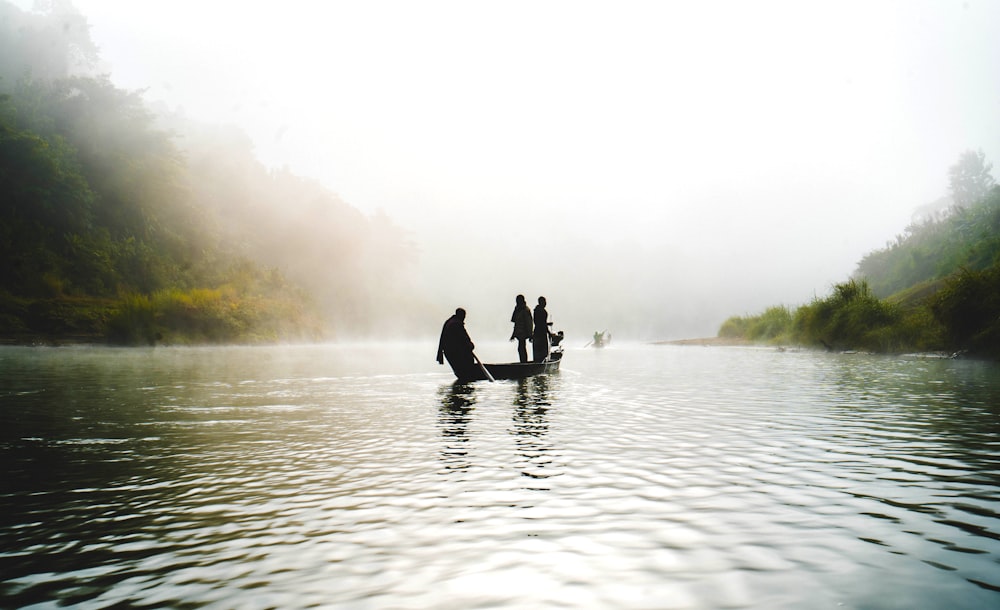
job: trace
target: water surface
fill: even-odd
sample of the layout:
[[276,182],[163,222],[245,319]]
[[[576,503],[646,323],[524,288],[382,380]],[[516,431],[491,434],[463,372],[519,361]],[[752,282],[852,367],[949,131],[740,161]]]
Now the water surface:
[[[433,345],[379,345],[122,349],[100,348],[0,348],[0,453],[5,467],[0,509],[0,605],[5,607],[480,608],[996,608],[1000,603],[1000,369],[991,363],[731,348],[616,345],[606,349],[568,349],[561,373],[524,380],[456,385],[446,368],[433,363]],[[508,359],[509,344],[481,347],[485,359]]]

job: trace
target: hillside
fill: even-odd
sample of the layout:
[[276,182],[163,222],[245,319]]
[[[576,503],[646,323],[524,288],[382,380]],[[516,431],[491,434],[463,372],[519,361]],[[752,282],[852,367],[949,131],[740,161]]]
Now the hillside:
[[70,6],[57,3],[46,13],[28,13],[0,0],[0,258],[0,339],[9,342],[85,340],[126,343],[302,340],[367,334],[392,322],[391,300],[405,297],[420,315],[420,302],[410,291],[407,262],[415,257],[403,231],[384,216],[365,216],[321,185],[288,172],[269,170],[256,160],[251,143],[236,127],[200,124],[181,115],[156,114],[137,92],[123,91],[93,70],[100,58],[90,38],[86,19]]
[[722,325],[718,335],[768,343],[789,343],[833,349],[860,349],[880,352],[936,351],[1000,358],[1000,190],[990,172],[992,168],[981,152],[968,151],[950,169],[951,205],[921,218],[885,246],[862,257],[851,279],[834,287],[831,295],[793,309],[778,305],[756,315],[731,317]]

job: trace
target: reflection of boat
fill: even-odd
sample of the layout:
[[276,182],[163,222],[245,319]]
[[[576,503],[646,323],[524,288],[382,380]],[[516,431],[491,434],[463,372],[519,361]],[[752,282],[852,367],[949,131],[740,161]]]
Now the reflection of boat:
[[439,424],[444,442],[440,454],[446,471],[465,471],[471,466],[469,455],[469,435],[468,430],[476,404],[475,388],[471,385],[456,383],[441,390],[442,403],[439,410]]

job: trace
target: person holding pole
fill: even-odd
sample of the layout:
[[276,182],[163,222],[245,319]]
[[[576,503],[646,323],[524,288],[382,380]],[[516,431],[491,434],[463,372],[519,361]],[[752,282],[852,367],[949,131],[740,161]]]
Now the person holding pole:
[[484,378],[494,381],[490,373],[474,354],[474,345],[469,336],[464,324],[467,312],[462,308],[457,308],[454,315],[447,319],[442,328],[437,353],[437,362],[443,365],[446,357],[459,381],[465,381]]

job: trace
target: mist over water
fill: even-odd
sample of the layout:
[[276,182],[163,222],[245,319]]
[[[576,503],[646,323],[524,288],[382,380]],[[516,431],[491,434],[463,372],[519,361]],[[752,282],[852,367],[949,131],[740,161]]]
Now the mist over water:
[[752,349],[613,345],[603,350],[568,348],[561,373],[518,381],[457,385],[424,344],[352,344],[246,348],[66,349],[0,348],[0,451],[5,463],[0,594],[9,605],[207,605],[251,607],[618,608],[994,608],[999,598],[1000,467],[996,457],[1000,372],[994,364]]

